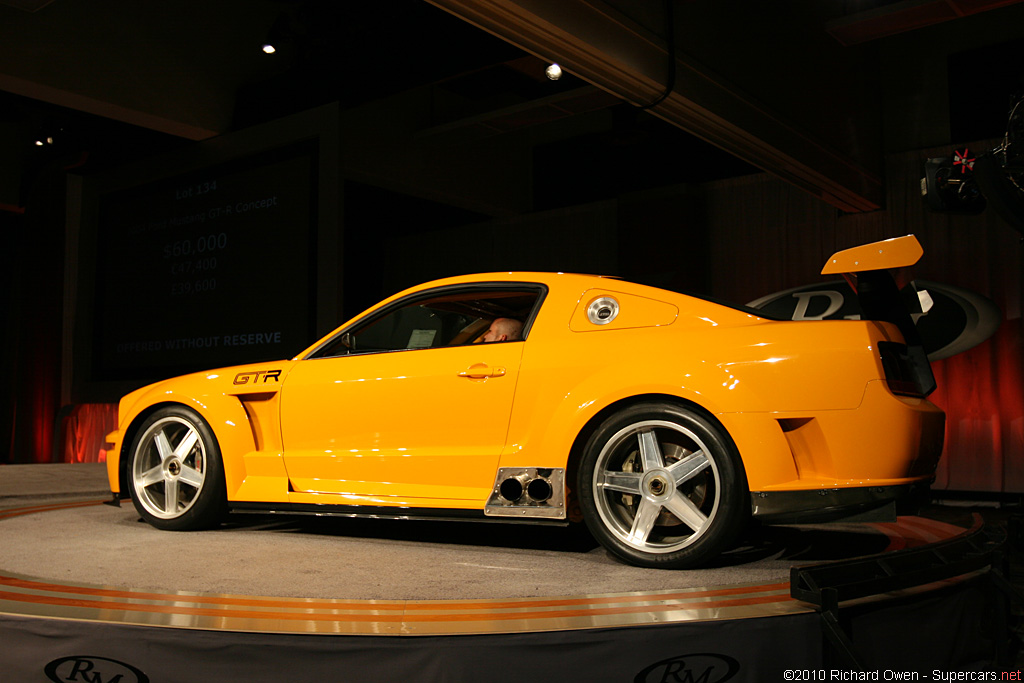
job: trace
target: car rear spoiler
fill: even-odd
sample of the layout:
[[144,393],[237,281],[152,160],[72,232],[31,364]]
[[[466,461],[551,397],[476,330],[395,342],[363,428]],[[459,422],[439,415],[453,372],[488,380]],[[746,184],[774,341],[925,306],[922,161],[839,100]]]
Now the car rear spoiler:
[[904,338],[905,345],[882,342],[879,349],[889,386],[896,393],[926,396],[935,390],[936,382],[921,339],[911,314],[911,306],[918,312],[927,312],[927,307],[920,302],[925,299],[910,285],[910,307],[900,291],[894,271],[914,265],[923,256],[923,249],[913,234],[856,247],[838,252],[832,256],[821,271],[823,275],[841,274],[858,296],[862,319],[884,321],[896,325]]

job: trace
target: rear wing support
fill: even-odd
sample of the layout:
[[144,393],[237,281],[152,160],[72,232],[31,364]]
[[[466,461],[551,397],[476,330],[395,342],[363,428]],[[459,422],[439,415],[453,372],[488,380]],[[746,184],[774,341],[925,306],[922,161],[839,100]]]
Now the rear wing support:
[[862,319],[884,321],[896,325],[905,340],[905,349],[880,349],[888,378],[893,386],[909,386],[913,390],[900,393],[911,393],[927,396],[935,390],[936,382],[916,326],[894,275],[894,270],[914,265],[923,256],[923,249],[915,236],[900,237],[864,245],[838,252],[832,256],[821,271],[823,275],[842,274],[857,295],[862,312]]

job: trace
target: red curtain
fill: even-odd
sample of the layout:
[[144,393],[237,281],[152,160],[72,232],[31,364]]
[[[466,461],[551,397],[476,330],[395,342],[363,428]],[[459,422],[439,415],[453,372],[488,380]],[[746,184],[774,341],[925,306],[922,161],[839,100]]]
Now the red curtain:
[[5,302],[8,307],[5,321],[0,362],[0,406],[3,410],[0,426],[7,454],[0,453],[0,462],[51,462],[54,458],[54,427],[61,402],[61,367],[62,321],[64,286],[64,199],[66,192],[63,172],[58,169],[40,175],[33,181],[24,215],[17,215],[6,212],[0,226],[3,230],[4,255],[2,260]]
[[106,453],[104,449],[106,435],[117,428],[117,404],[82,404],[74,407],[70,413],[63,420],[61,429],[63,462],[74,463],[106,462]]

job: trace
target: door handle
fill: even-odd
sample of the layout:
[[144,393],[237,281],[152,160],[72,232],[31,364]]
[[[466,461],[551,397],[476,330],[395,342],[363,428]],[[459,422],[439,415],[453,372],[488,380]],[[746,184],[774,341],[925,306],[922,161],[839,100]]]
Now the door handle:
[[491,367],[483,363],[478,363],[471,366],[467,369],[459,373],[458,376],[470,379],[483,379],[489,377],[500,377],[506,375],[506,369],[503,367]]

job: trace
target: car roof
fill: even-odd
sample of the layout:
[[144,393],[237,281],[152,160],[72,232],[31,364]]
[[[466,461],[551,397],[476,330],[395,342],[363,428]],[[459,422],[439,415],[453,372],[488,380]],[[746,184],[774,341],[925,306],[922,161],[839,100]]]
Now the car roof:
[[443,278],[419,284],[397,293],[381,302],[381,306],[408,295],[443,287],[450,286],[508,282],[513,283],[538,283],[547,286],[577,290],[581,293],[592,288],[612,288],[617,291],[681,303],[681,299],[697,300],[702,305],[712,305],[768,320],[779,320],[762,311],[740,304],[710,296],[688,292],[680,292],[629,281],[617,276],[562,272],[518,271],[500,271],[496,272],[467,274]]
[[497,282],[536,283],[552,286],[588,287],[605,286],[613,282],[620,286],[647,288],[646,286],[628,282],[615,276],[559,272],[519,271],[501,271],[495,272],[466,274],[443,278],[416,285],[396,294],[393,298],[403,296],[414,292],[448,286],[475,284],[483,284]]

